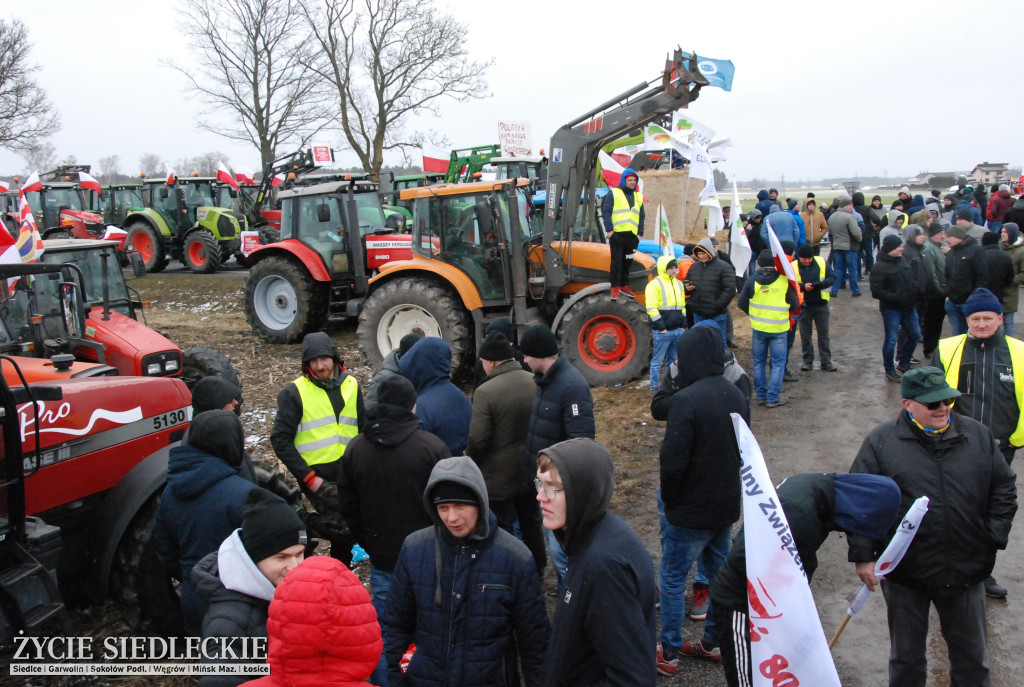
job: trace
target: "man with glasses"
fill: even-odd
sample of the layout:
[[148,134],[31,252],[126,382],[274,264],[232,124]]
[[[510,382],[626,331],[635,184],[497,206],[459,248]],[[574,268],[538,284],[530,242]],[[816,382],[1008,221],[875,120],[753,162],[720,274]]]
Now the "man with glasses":
[[1017,505],[1015,477],[986,426],[951,409],[965,397],[948,383],[942,370],[930,366],[908,371],[901,379],[902,411],[897,418],[876,427],[865,439],[849,471],[892,477],[903,495],[898,517],[883,539],[849,536],[849,560],[855,563],[859,578],[873,590],[878,581],[873,572],[875,563],[915,499],[923,495],[930,497],[929,510],[900,564],[881,583],[887,606],[890,640],[889,685],[923,687],[927,678],[926,648],[930,606],[935,606],[949,654],[951,685],[990,685],[984,581],[993,568],[996,550],[1005,548]]
[[[1011,463],[1018,447],[1024,445],[1024,419],[1020,410],[1024,407],[1024,342],[1005,335],[1002,328],[1003,318],[1000,299],[986,288],[977,288],[963,304],[969,333],[942,339],[932,356],[932,364],[945,372],[947,382],[962,394],[954,407],[955,412],[978,421],[990,429],[1007,464]],[[986,595],[995,598],[1004,598],[1008,591],[989,576],[985,583]]]

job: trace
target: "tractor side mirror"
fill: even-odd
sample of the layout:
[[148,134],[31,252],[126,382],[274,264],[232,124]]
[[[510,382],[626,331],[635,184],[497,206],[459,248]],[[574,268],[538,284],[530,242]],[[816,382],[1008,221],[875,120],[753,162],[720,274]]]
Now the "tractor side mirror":
[[229,188],[229,196],[233,199],[234,199],[238,197],[238,191],[232,188]]
[[67,331],[70,337],[75,338],[82,338],[83,334],[83,327],[76,293],[78,286],[73,282],[62,282],[60,285],[60,292],[61,308]]
[[158,192],[158,197],[162,200],[164,200],[168,198],[168,189],[166,188],[161,188]]
[[323,223],[331,221],[331,213],[330,206],[325,203],[321,203],[316,206],[316,213],[318,222]]
[[146,274],[146,267],[141,255],[138,251],[133,251],[129,253],[129,260],[131,264],[134,276],[137,277],[144,277]]

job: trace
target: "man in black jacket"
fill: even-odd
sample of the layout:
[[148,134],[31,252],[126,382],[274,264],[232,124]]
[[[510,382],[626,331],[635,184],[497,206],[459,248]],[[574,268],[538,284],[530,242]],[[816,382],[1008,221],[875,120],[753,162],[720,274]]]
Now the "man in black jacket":
[[717,250],[709,238],[704,238],[693,250],[694,263],[686,274],[684,284],[687,294],[686,310],[693,313],[695,323],[708,319],[714,320],[721,330],[724,346],[728,339],[727,322],[727,313],[729,305],[736,293],[735,272],[731,265],[717,257]]
[[[737,413],[749,422],[749,404],[737,387],[724,378],[724,354],[718,334],[709,327],[697,326],[683,334],[679,341],[681,389],[671,397],[665,437],[660,452],[661,487],[659,491],[659,511],[663,550],[659,572],[659,586],[662,624],[657,668],[660,673],[671,676],[678,670],[678,653],[721,661],[713,609],[708,610],[702,641],[683,643],[681,634],[685,605],[686,576],[698,557],[702,558],[704,574],[712,581],[727,556],[733,525],[740,517],[740,456],[730,414]],[[694,584],[694,605],[707,599],[707,585]]]
[[950,250],[946,255],[945,265],[946,283],[946,299],[945,308],[953,335],[966,334],[967,326],[963,306],[969,296],[976,288],[983,287],[988,288],[988,275],[981,248],[973,239],[968,240],[966,231],[963,226],[953,225],[946,232]]
[[[941,369],[925,366],[904,374],[901,387],[903,409],[897,418],[876,427],[865,439],[849,471],[889,476],[895,480],[903,495],[897,524],[920,495],[929,496],[929,510],[900,563],[881,583],[887,606],[891,649],[889,665],[890,685],[924,686],[927,676],[926,646],[930,607],[934,604],[948,649],[952,685],[990,685],[986,640],[987,631],[984,581],[991,572],[997,550],[1005,548],[1017,506],[1015,476],[1001,454],[990,430],[972,419],[951,412],[950,406],[962,394],[948,385]],[[878,581],[873,571],[876,560],[899,525],[894,526],[884,538],[849,537],[849,561],[856,563],[858,577],[873,590]]]
[[538,464],[535,483],[546,529],[553,532],[573,561],[565,581],[565,590],[558,598],[541,684],[545,687],[588,687],[592,685],[654,685],[656,681],[655,652],[656,626],[655,590],[652,560],[644,545],[625,522],[608,511],[614,488],[614,461],[605,446],[590,439],[571,439],[543,449]]
[[[884,327],[884,339],[882,349],[885,378],[891,382],[900,382],[901,374],[910,370],[914,350],[920,338],[920,325],[914,306],[917,301],[920,281],[911,264],[902,258],[904,248],[901,238],[891,235],[884,239],[874,268],[870,276],[871,295],[878,300]],[[899,352],[899,366],[893,365],[899,331],[902,326],[907,333]]]

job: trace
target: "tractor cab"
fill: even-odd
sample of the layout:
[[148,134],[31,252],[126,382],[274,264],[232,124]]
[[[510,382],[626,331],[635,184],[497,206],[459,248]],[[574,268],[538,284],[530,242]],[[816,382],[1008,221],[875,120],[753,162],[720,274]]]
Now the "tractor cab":
[[497,180],[513,178],[528,178],[542,184],[546,176],[547,158],[542,156],[525,156],[521,157],[512,156],[508,157],[493,157],[483,171],[486,173],[493,172]]
[[[71,275],[78,284],[83,299],[87,306],[103,309],[104,305],[111,310],[137,320],[137,310],[141,310],[141,302],[137,292],[128,286],[116,254],[117,242],[98,240],[69,240],[57,239],[44,242],[45,251],[40,259],[42,263],[56,264],[71,263],[79,269]],[[137,253],[132,253],[136,277],[144,275],[145,270]],[[83,281],[77,281],[80,275]]]
[[96,211],[102,213],[104,222],[118,227],[123,226],[125,219],[132,212],[147,207],[143,197],[143,183],[131,183],[129,184],[118,184],[105,187],[100,197],[100,208]]
[[106,224],[100,212],[99,194],[92,190],[85,190],[77,183],[69,179],[58,181],[42,181],[42,190],[25,192],[25,196],[35,218],[42,238],[70,237],[83,238],[102,238],[106,232]]

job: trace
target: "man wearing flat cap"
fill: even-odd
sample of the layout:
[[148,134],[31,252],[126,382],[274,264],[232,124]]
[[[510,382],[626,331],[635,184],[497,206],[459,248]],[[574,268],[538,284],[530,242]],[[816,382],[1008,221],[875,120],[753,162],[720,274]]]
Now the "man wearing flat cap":
[[873,590],[878,581],[873,572],[874,564],[914,501],[922,495],[929,497],[929,509],[901,562],[881,583],[887,609],[890,638],[889,687],[924,687],[928,675],[926,653],[930,607],[934,605],[947,645],[952,685],[990,686],[984,581],[992,571],[997,550],[1005,548],[1017,506],[1015,476],[1000,451],[991,431],[978,421],[952,411],[951,405],[963,398],[961,392],[949,385],[941,369],[929,366],[908,371],[901,379],[902,410],[897,418],[877,426],[864,441],[849,472],[890,476],[903,493],[898,518],[883,538],[849,536],[849,560],[855,563],[859,578]]

